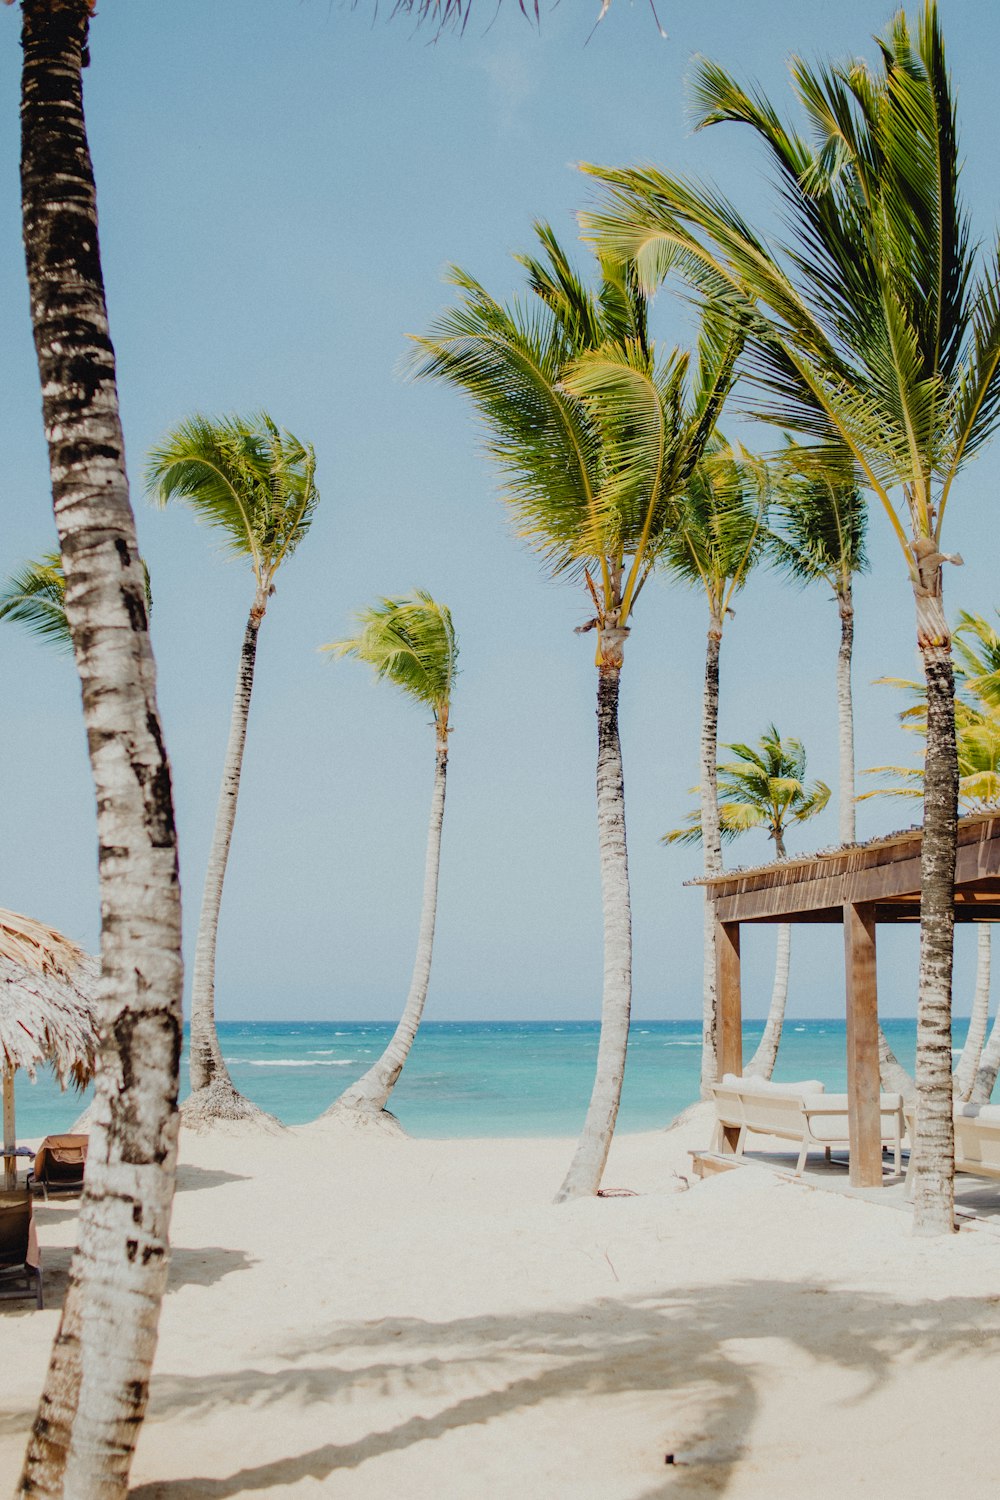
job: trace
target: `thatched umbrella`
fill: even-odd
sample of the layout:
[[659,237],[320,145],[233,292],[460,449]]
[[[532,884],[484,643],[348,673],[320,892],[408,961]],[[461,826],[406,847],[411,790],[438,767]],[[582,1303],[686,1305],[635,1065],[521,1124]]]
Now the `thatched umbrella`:
[[95,998],[99,973],[98,962],[60,933],[32,919],[0,908],[0,1070],[3,1080],[3,1129],[5,1186],[13,1186],[15,1168],[14,1071],[23,1067],[33,1080],[38,1065],[50,1061],[63,1088],[70,1082],[82,1087],[93,1077],[97,1043]]

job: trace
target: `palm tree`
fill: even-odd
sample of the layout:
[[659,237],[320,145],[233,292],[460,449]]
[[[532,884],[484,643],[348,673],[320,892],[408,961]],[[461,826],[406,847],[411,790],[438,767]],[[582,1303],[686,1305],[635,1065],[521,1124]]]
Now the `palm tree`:
[[207,869],[193,966],[190,1047],[191,1095],[182,1108],[187,1123],[264,1115],[236,1090],[222,1056],[215,1023],[215,967],[219,912],[236,811],[259,633],[279,568],[294,552],[308,530],[320,497],[315,486],[315,457],[312,447],[279,428],[265,412],[249,419],[233,416],[216,420],[197,414],[174,428],[149,455],[146,474],[148,497],[161,507],[176,499],[189,505],[199,521],[222,531],[231,554],[249,559],[255,588],[242,644],[221,787]]
[[648,339],[645,300],[618,263],[602,261],[600,286],[595,293],[577,276],[548,227],[537,226],[542,256],[522,256],[533,295],[528,303],[499,304],[468,274],[456,268],[449,275],[461,298],[417,343],[415,374],[447,380],[470,396],[487,427],[487,450],[505,473],[505,494],[520,530],[556,576],[567,575],[585,587],[592,614],[580,631],[597,630],[598,716],[597,802],[604,919],[604,993],[595,1083],[581,1138],[557,1200],[594,1194],[599,1187],[618,1111],[628,1035],[631,992],[631,922],[618,707],[620,677],[632,612],[677,520],[680,496],[706,448],[731,380],[740,340],[707,317],[702,326],[697,373],[689,382],[689,355],[676,349],[661,357]]
[[952,1232],[954,1174],[950,1034],[957,798],[951,643],[942,594],[943,550],[943,525],[956,477],[991,436],[1000,412],[1000,267],[995,250],[982,261],[960,198],[957,120],[936,6],[927,0],[913,36],[904,13],[898,12],[881,38],[878,71],[861,62],[814,67],[792,60],[793,82],[809,125],[806,136],[786,128],[761,92],[741,87],[720,65],[701,61],[694,81],[701,125],[738,121],[758,133],[777,167],[791,242],[772,249],[717,192],[653,171],[591,169],[612,189],[607,209],[586,219],[605,252],[634,258],[644,284],[651,287],[674,267],[715,304],[724,301],[748,336],[750,374],[759,392],[755,413],[834,451],[846,447],[887,516],[911,581],[929,708],[922,851],[921,949],[918,1018],[915,1232]]
[[[733,614],[732,602],[761,553],[771,476],[765,464],[717,439],[692,473],[686,490],[682,512],[664,559],[671,576],[704,590],[709,610],[700,751],[700,825],[706,877],[722,873],[722,859],[716,770],[721,646],[726,619]],[[704,907],[703,1032],[701,1094],[706,1098],[718,1076],[717,1051],[717,991],[715,937],[715,903],[706,887]]]
[[22,0],[22,207],[31,313],[39,369],[56,526],[65,572],[66,608],[79,677],[96,802],[101,926],[101,1045],[79,1242],[18,1494],[49,1497],[71,1493],[117,1500],[125,1495],[136,1434],[143,1417],[167,1267],[169,1221],[175,1180],[182,979],[179,885],[170,771],[155,694],[155,673],[134,520],[130,499],[98,238],[96,192],[83,112],[82,73],[88,45],[89,7],[46,0]]
[[458,647],[450,610],[419,589],[406,598],[386,598],[356,615],[356,635],[321,648],[341,656],[351,656],[371,666],[378,677],[389,680],[414,701],[431,712],[436,735],[436,760],[417,951],[406,1005],[396,1029],[379,1059],[325,1113],[332,1117],[392,1120],[385,1108],[407,1058],[422,1017],[429,983],[436,916],[442,826],[444,811],[452,694],[457,674]]
[[[778,860],[786,859],[785,834],[789,826],[807,821],[826,807],[831,789],[823,781],[806,782],[806,751],[797,739],[782,740],[773,723],[754,747],[738,743],[726,745],[738,758],[718,767],[719,814],[722,840],[729,842],[753,828],[766,828]],[[778,924],[775,978],[763,1036],[744,1074],[772,1078],[781,1037],[787,996],[791,934],[791,925]],[[701,813],[699,808],[688,815],[684,826],[666,834],[663,843],[694,843],[702,840]]]

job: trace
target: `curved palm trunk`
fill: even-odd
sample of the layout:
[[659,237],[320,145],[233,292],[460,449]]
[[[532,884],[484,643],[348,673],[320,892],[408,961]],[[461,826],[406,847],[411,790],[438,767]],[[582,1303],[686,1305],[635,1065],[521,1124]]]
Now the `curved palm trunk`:
[[[854,631],[854,612],[851,576],[847,574],[837,586],[836,595],[841,625],[841,632],[836,675],[837,691],[839,763],[839,837],[843,845],[856,843],[856,812],[853,696],[851,681]],[[878,1035],[881,1086],[888,1092],[898,1092],[911,1102],[915,1097],[915,1086],[909,1073],[898,1061],[879,1022]]]
[[622,646],[627,632],[602,631],[598,688],[597,800],[604,934],[604,976],[600,1038],[595,1081],[581,1137],[555,1202],[596,1194],[602,1178],[619,1109],[628,1040],[631,998],[631,918],[625,820],[622,759],[618,727],[618,704]]
[[771,1079],[775,1066],[781,1039],[787,999],[790,960],[791,924],[781,923],[777,929],[775,973],[768,1013],[762,1038],[750,1062],[744,1069],[745,1075]]
[[969,1102],[977,1104],[988,1103],[991,1099],[1000,1065],[1000,1011],[998,1011],[979,1062]]
[[941,598],[940,565],[934,578],[915,587],[918,642],[922,656],[927,696],[927,730],[924,781],[924,809],[921,863],[921,916],[916,1075],[917,1102],[914,1225],[916,1234],[929,1235],[954,1231],[954,1135],[951,1036],[951,1016],[958,773],[954,710],[954,683],[949,632]]
[[438,741],[434,783],[425,862],[424,887],[416,958],[406,1005],[393,1035],[379,1059],[365,1074],[345,1091],[325,1113],[325,1117],[355,1114],[377,1116],[383,1112],[408,1056],[422,1017],[430,979],[438,893],[441,839],[445,801],[448,750],[447,741]]
[[165,1278],[176,1157],[178,1068],[181,1038],[180,900],[170,774],[158,714],[143,581],[130,502],[98,243],[95,188],[83,114],[81,74],[87,47],[87,8],[54,0],[23,0],[22,179],[25,248],[55,513],[66,580],[66,605],[77,664],[97,803],[102,959],[99,1068],[77,1252],[18,1491],[20,1495],[112,1500],[125,1496],[136,1435],[144,1414]]
[[[717,751],[719,688],[719,664],[723,622],[713,614],[708,633],[702,718],[700,784],[701,824],[705,876],[712,876],[723,872],[717,784]],[[701,1074],[701,1096],[706,1099],[718,1077],[718,1021],[715,930],[715,901],[706,889],[704,906],[703,1035]]]
[[968,1033],[954,1076],[955,1098],[969,1103],[978,1076],[988,1024],[991,974],[991,923],[982,921],[977,928],[977,962],[975,991]]
[[235,1087],[221,1053],[215,1021],[215,969],[220,908],[237,807],[260,624],[266,610],[266,598],[258,591],[245,629],[233,702],[229,735],[206,875],[193,965],[190,1052],[191,1099],[186,1100],[182,1113],[204,1119],[258,1116],[263,1113],[241,1095]]

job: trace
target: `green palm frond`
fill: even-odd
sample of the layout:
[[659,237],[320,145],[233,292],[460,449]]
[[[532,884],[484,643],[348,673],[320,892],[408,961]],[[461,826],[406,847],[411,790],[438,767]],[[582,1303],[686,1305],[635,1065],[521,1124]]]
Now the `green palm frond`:
[[146,470],[147,495],[159,507],[177,499],[189,505],[197,519],[223,532],[226,548],[235,555],[250,557],[259,584],[266,590],[282,562],[291,556],[308,530],[320,499],[315,484],[315,455],[312,447],[277,426],[266,412],[247,417],[210,418],[198,413],[176,425],[149,454]]
[[1000,634],[983,616],[961,611],[958,617],[959,622],[953,634],[953,646],[956,662],[956,674],[962,687],[989,708],[1000,708]]
[[63,651],[72,651],[72,641],[65,610],[65,583],[60,554],[56,552],[48,552],[37,561],[28,561],[9,577],[0,594],[0,619],[8,619],[23,625],[32,633],[50,642]]
[[[806,782],[806,752],[801,742],[791,738],[784,740],[772,724],[754,747],[743,743],[731,743],[722,747],[733,752],[736,759],[718,765],[717,778],[721,832],[724,841],[729,841],[754,828],[765,828],[781,852],[788,824],[806,822],[825,808],[830,798],[830,788],[821,781]],[[671,831],[660,840],[665,843],[694,843],[700,841],[700,810],[688,814],[684,826]]]
[[764,548],[767,536],[765,520],[773,490],[774,474],[765,462],[717,438],[709,447],[687,480],[678,522],[670,532],[664,554],[664,565],[670,576],[704,587],[712,612],[721,620]]
[[453,267],[448,278],[459,293],[459,303],[439,316],[426,336],[414,338],[413,375],[448,380],[470,397],[485,425],[487,451],[504,473],[503,494],[513,513],[517,530],[543,557],[553,572],[598,579],[603,617],[623,624],[679,516],[683,489],[709,444],[716,416],[732,384],[742,339],[704,329],[697,375],[689,377],[689,355],[676,349],[660,355],[647,338],[646,303],[633,270],[610,256],[599,263],[596,290],[574,270],[548,225],[536,225],[539,252],[517,257],[528,273],[529,298],[501,305],[468,273]]
[[956,116],[936,6],[925,2],[914,30],[900,11],[880,39],[880,66],[791,64],[792,82],[807,127],[801,134],[786,126],[761,91],[744,87],[717,64],[701,60],[693,83],[698,127],[734,121],[754,130],[774,164],[787,226],[786,241],[773,249],[716,189],[653,171],[586,168],[607,185],[606,205],[584,220],[602,253],[633,260],[647,290],[676,271],[708,302],[725,310],[746,338],[745,378],[756,391],[752,414],[793,431],[810,444],[846,448],[861,480],[876,492],[915,575],[916,562],[906,534],[938,540],[953,478],[993,433],[1000,418],[1000,261],[995,250],[980,260],[960,195]]
[[823,579],[838,593],[846,589],[854,575],[868,570],[866,546],[867,505],[857,478],[857,467],[846,450],[801,445],[789,440],[777,459],[782,478],[772,509],[773,523],[769,529],[768,546],[772,561],[788,577],[803,584]]
[[382,599],[355,614],[356,635],[320,648],[335,655],[352,657],[372,667],[378,678],[388,679],[410,698],[431,709],[441,735],[447,732],[453,686],[457,675],[458,647],[451,612],[425,591],[416,590],[408,596]]

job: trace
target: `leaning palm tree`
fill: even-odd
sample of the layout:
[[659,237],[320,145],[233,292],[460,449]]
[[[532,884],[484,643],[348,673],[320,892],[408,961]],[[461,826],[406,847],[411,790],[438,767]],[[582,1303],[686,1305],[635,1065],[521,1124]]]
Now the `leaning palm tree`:
[[458,647],[450,610],[419,589],[406,598],[384,598],[356,616],[357,634],[321,649],[360,660],[373,668],[378,677],[392,682],[409,698],[431,712],[436,738],[436,763],[425,864],[423,897],[416,957],[406,1004],[398,1025],[380,1058],[325,1112],[328,1116],[367,1120],[390,1120],[385,1107],[406,1061],[422,1017],[429,984],[436,915],[442,827],[445,801],[451,702],[457,671]]
[[294,552],[308,530],[319,499],[315,484],[315,457],[312,447],[279,428],[265,412],[249,419],[236,416],[215,419],[196,414],[173,429],[149,455],[146,474],[148,496],[161,507],[176,499],[189,505],[199,521],[222,531],[231,555],[249,558],[255,589],[242,644],[221,787],[207,869],[193,966],[190,1047],[191,1095],[182,1108],[187,1123],[263,1115],[236,1090],[221,1053],[215,1021],[215,968],[219,913],[236,812],[259,633],[279,568]]
[[542,255],[521,257],[533,296],[527,301],[501,305],[467,273],[454,268],[449,275],[461,298],[417,343],[414,373],[454,383],[470,397],[486,424],[487,450],[505,473],[505,495],[519,528],[556,576],[568,576],[584,587],[592,613],[580,631],[596,630],[598,747],[597,798],[604,921],[604,990],[596,1078],[583,1132],[557,1199],[594,1194],[599,1186],[616,1121],[624,1069],[631,999],[631,922],[618,707],[621,668],[634,607],[676,524],[681,496],[710,439],[731,381],[740,341],[724,326],[703,320],[696,375],[689,379],[689,355],[676,349],[660,355],[648,339],[645,302],[632,279],[615,261],[602,261],[596,292],[579,279],[548,227],[538,226]]
[[156,697],[155,671],[127,473],[99,244],[96,192],[83,107],[82,70],[88,54],[90,5],[22,0],[21,187],[29,301],[40,379],[56,529],[65,566],[66,598],[95,792],[101,924],[100,1057],[79,1241],[18,1493],[33,1496],[125,1496],[136,1434],[143,1418],[167,1270],[169,1225],[175,1178],[182,979],[180,902],[171,777]]
[[[733,614],[732,603],[762,551],[765,534],[764,524],[772,477],[766,465],[739,448],[732,447],[717,438],[688,480],[682,512],[665,554],[665,566],[672,577],[704,590],[709,612],[700,748],[701,837],[705,876],[719,875],[723,868],[717,785],[717,746],[721,647],[726,619]],[[703,1026],[701,1093],[706,1098],[718,1076],[715,904],[707,887],[704,901]]]
[[586,218],[604,252],[633,258],[645,286],[656,285],[672,267],[716,304],[725,300],[748,337],[750,375],[758,391],[755,413],[830,449],[847,448],[890,522],[911,583],[929,707],[922,851],[921,949],[918,1018],[915,1232],[952,1232],[954,1167],[950,1037],[954,878],[957,812],[951,641],[941,593],[944,552],[944,521],[957,476],[991,436],[1000,415],[1000,271],[996,247],[982,260],[960,198],[957,119],[936,6],[927,0],[914,33],[899,11],[881,38],[878,70],[861,62],[813,67],[793,59],[792,77],[808,126],[805,135],[785,127],[771,103],[757,89],[743,87],[716,63],[700,62],[694,87],[701,127],[730,120],[747,125],[765,142],[777,169],[791,242],[773,248],[716,191],[653,171],[592,169],[611,189],[607,208]]
[[[755,746],[737,743],[726,745],[738,758],[718,767],[719,814],[722,840],[729,842],[754,828],[763,828],[774,843],[776,859],[786,859],[785,835],[789,826],[806,822],[826,807],[831,789],[821,781],[806,782],[806,751],[798,739],[782,740],[773,723]],[[780,1043],[787,998],[791,936],[791,924],[778,924],[775,978],[763,1036],[744,1073],[771,1079]],[[665,834],[663,843],[696,843],[702,840],[701,814],[699,808],[688,815],[684,826]]]

